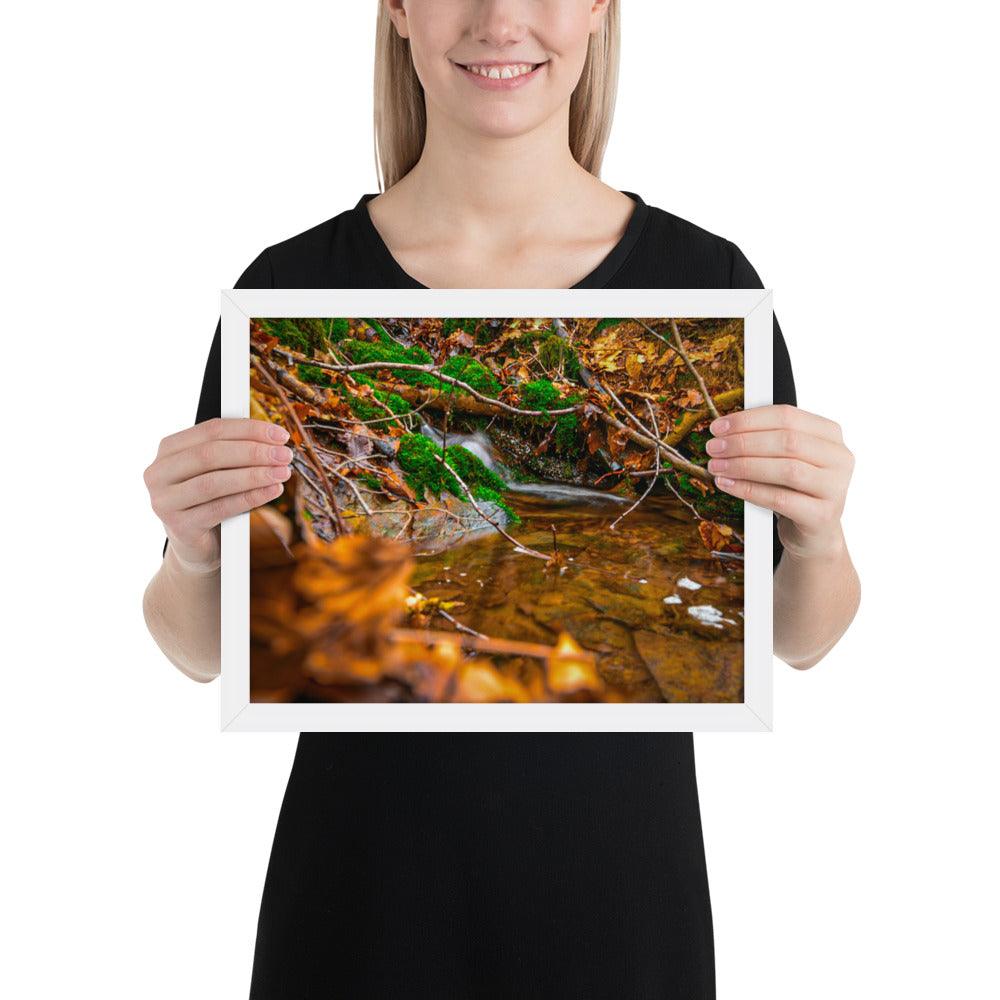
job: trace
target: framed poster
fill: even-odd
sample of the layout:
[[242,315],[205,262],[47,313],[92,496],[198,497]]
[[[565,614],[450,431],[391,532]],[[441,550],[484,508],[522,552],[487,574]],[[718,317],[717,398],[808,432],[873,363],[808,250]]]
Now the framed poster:
[[222,299],[222,415],[280,422],[291,433],[292,475],[278,499],[222,524],[222,728],[228,730],[374,731],[769,730],[772,705],[772,513],[715,488],[704,447],[713,414],[772,402],[772,294],[766,290],[226,290]]

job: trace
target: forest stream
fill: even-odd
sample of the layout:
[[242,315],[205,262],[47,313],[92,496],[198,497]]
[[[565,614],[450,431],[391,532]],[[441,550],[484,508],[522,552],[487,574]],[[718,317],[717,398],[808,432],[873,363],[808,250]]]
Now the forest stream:
[[704,447],[712,414],[737,408],[742,399],[742,320],[603,318],[253,319],[251,322],[251,417],[283,424],[289,432],[294,474],[283,494],[251,518],[251,700],[474,702],[563,701],[737,703],[743,701],[744,577],[741,503],[715,488]]
[[[485,433],[449,435],[448,443],[463,445],[508,482],[508,502],[522,520],[516,533],[523,545],[548,551],[552,546],[552,525],[568,563],[559,575],[546,573],[542,562],[519,553],[488,524],[452,548],[436,553],[418,553],[412,582],[425,596],[463,602],[455,612],[465,625],[490,635],[511,635],[527,641],[551,643],[564,628],[585,648],[598,655],[598,672],[629,701],[742,701],[743,568],[740,562],[720,572],[719,561],[707,553],[689,511],[673,496],[651,495],[612,529],[608,528],[633,502],[602,490],[561,483],[519,483],[495,454]],[[421,431],[440,443],[440,434],[425,423]]]

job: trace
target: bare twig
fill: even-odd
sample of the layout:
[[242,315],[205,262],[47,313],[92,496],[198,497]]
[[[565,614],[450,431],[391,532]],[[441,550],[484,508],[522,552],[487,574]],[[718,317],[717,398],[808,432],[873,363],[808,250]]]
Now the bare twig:
[[550,557],[538,551],[524,545],[512,536],[508,532],[481,509],[468,486],[453,467],[447,462],[443,454],[433,456],[452,473],[466,494],[470,502],[481,517],[485,520],[510,542],[514,545],[519,552],[548,561]]
[[685,362],[698,384],[706,405],[714,418],[718,418],[719,414],[711,395],[700,373],[688,355],[683,345],[675,320],[671,317],[670,321],[676,348]]
[[[388,629],[389,640],[421,643],[431,645],[441,642],[457,642],[464,648],[471,648],[484,652],[547,659],[553,655],[554,648],[543,644],[497,638],[457,635],[453,633],[419,629],[397,628]],[[594,655],[586,650],[577,655],[591,659]]]
[[[449,613],[438,605],[432,605],[432,610],[447,620],[458,630],[467,634],[483,639],[488,639],[489,637],[460,622]],[[407,589],[416,596],[421,597],[426,597],[411,586],[407,584]]]
[[658,446],[659,450],[668,458],[673,465],[709,484],[714,484],[714,478],[705,468],[694,463],[685,458],[673,447],[646,434],[641,433],[625,424],[612,415],[590,403],[589,406],[607,423],[615,427],[631,439],[641,444]]
[[[642,503],[651,490],[655,483],[660,470],[660,450],[656,447],[654,454],[656,463],[653,477],[651,478],[647,487],[643,494],[625,511],[609,525],[609,530],[614,530],[619,521],[621,520]],[[645,400],[649,412],[651,421],[656,439],[659,440],[659,432],[654,410],[648,399]]]
[[307,364],[326,370],[342,372],[351,372],[385,368],[395,370],[421,371],[433,375],[441,381],[462,389],[480,401],[516,415],[533,416],[559,415],[577,412],[581,409],[581,404],[559,409],[541,410],[528,410],[515,407],[481,393],[470,385],[460,380],[441,372],[441,365],[432,363],[427,364],[380,361],[346,365],[336,365],[313,359],[300,358],[292,352],[273,348],[272,353],[284,355],[294,362]]

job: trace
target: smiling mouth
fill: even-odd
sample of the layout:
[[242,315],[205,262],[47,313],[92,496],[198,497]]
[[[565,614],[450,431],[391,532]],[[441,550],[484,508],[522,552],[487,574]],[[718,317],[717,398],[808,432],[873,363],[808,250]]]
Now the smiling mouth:
[[545,63],[477,64],[455,64],[461,68],[484,78],[496,80],[512,79],[530,74]]

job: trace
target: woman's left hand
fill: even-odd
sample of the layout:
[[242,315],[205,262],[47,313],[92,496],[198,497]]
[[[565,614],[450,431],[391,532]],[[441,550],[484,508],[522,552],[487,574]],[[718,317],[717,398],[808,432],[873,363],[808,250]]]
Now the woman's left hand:
[[708,467],[720,489],[779,514],[778,533],[783,546],[797,557],[833,556],[844,548],[841,518],[854,465],[854,455],[844,444],[840,424],[787,403],[755,407],[720,416],[708,427],[713,436],[705,445],[710,457]]

